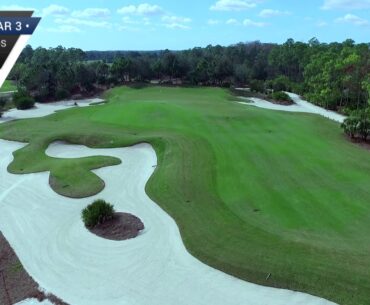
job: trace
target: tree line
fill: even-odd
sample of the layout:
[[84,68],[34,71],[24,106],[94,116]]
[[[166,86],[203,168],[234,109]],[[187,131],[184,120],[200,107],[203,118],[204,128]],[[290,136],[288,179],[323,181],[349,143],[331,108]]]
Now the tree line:
[[347,40],[341,43],[321,43],[315,38],[306,43],[297,42],[289,38],[284,44],[275,44],[255,42],[237,44],[225,47],[217,45],[180,51],[172,51],[168,50],[147,52],[113,51],[94,51],[84,52],[80,49],[59,47],[51,49],[26,47],[11,74],[11,78],[24,90],[40,101],[45,101],[66,98],[76,94],[86,95],[118,85],[136,82],[153,82],[164,84],[175,84],[231,87],[232,86],[248,86],[254,91],[263,92],[267,90],[284,91],[292,91],[301,94],[314,103],[326,108],[347,113],[353,110],[366,108],[369,100],[370,64],[370,44],[357,44],[352,40]]

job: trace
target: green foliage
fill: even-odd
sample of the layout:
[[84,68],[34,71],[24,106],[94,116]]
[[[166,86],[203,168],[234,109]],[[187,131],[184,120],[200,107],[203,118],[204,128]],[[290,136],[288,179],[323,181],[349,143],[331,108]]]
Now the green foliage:
[[19,262],[16,263],[11,265],[10,270],[12,274],[16,274],[22,271],[23,269],[23,265]]
[[56,100],[62,100],[68,98],[70,94],[71,93],[64,89],[57,89],[55,96]]
[[123,57],[120,57],[115,60],[112,65],[110,70],[113,76],[117,81],[117,83],[122,83],[126,81],[130,81],[131,76],[133,67],[133,65],[132,61],[127,59]]
[[112,205],[108,203],[103,200],[96,200],[91,204],[86,207],[82,212],[82,219],[86,227],[91,228],[99,224],[101,224],[110,219],[112,219],[113,216],[115,211],[113,205]]
[[[40,102],[51,100],[56,98],[57,93],[64,92],[68,92],[69,97],[75,89],[77,91],[86,89],[86,83],[92,80],[76,68],[83,60],[85,55],[83,51],[75,48],[66,49],[61,47],[46,49],[41,47],[33,50],[29,45],[24,50],[18,62],[13,69],[10,77],[18,82],[20,87],[35,96]],[[92,74],[96,73],[89,68]],[[84,65],[88,65],[86,62]]]
[[2,117],[3,113],[3,109],[6,103],[7,99],[3,97],[0,97],[0,118]]
[[60,96],[60,92],[71,94],[80,93],[89,95],[96,90],[104,89],[115,84],[156,81],[160,83],[177,84],[178,79],[184,84],[227,87],[231,85],[249,85],[253,91],[264,93],[266,88],[276,91],[292,91],[304,95],[312,102],[329,109],[340,110],[344,108],[357,109],[366,107],[370,98],[369,78],[370,64],[370,52],[368,44],[356,44],[351,40],[347,40],[342,43],[323,44],[314,38],[307,43],[299,42],[289,39],[283,44],[265,44],[257,42],[235,44],[228,47],[210,46],[183,51],[134,52],[114,51],[102,52],[96,51],[86,52],[76,49],[66,49],[61,47],[50,49],[27,47],[11,74],[11,78],[23,87],[40,101],[52,100]]
[[363,82],[362,84],[363,88],[366,92],[368,103],[369,107],[370,105],[370,73]]
[[252,80],[250,83],[250,87],[251,91],[255,92],[264,93],[265,89],[264,82],[260,80]]
[[270,95],[270,97],[274,100],[281,102],[292,102],[292,100],[285,92],[279,91],[277,92],[275,92]]
[[31,97],[25,97],[27,96],[23,97],[22,97],[16,100],[15,101],[16,108],[20,110],[25,110],[33,108],[35,104],[35,100]]
[[324,107],[335,110],[347,107],[354,109],[366,107],[367,103],[367,94],[363,84],[367,76],[370,66],[368,59],[369,53],[369,49],[365,44],[355,45],[351,41],[346,41],[341,45],[335,44],[319,48],[311,55],[311,59],[304,69],[304,73],[307,95],[312,101]]
[[1,97],[0,95],[0,110],[4,107],[7,101],[7,98],[5,97]]
[[251,69],[248,64],[239,64],[241,65],[236,65],[234,68],[234,73],[235,83],[238,84],[244,85],[245,84],[251,79]]
[[34,98],[29,95],[28,94],[25,90],[19,90],[19,91],[13,94],[13,100],[17,109],[21,110],[25,110],[33,108],[35,104],[35,102]]
[[7,80],[5,80],[5,81],[1,87],[0,88],[0,92],[4,92],[15,91],[17,89],[15,85],[14,86],[14,82]]
[[76,63],[73,68],[74,73],[75,77],[75,81],[78,85],[81,91],[92,92],[94,89],[94,83],[95,85],[97,79],[96,76],[95,71],[91,68],[89,64],[81,63]]
[[343,122],[342,127],[345,133],[352,138],[360,138],[363,140],[367,140],[368,137],[370,133],[370,108],[367,108],[367,109],[352,111],[349,117]]
[[272,80],[267,83],[269,88],[274,90],[275,91],[291,91],[292,89],[292,85],[290,80],[287,76],[281,75],[279,76],[273,80]]
[[352,138],[355,138],[357,133],[357,127],[359,122],[358,118],[350,117],[348,117],[342,124],[341,126],[346,134]]
[[27,91],[26,89],[22,88],[19,89],[19,90],[13,93],[13,101],[15,101],[21,98],[30,96]]

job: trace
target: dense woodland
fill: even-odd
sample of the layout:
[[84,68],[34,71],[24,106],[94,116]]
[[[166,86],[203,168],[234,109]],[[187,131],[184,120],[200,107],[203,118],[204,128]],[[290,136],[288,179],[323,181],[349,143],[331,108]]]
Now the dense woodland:
[[218,46],[210,46],[182,51],[172,51],[134,52],[112,51],[103,52],[95,51],[84,52],[79,49],[58,47],[49,49],[26,47],[11,74],[11,78],[16,82],[19,88],[29,93],[41,101],[67,98],[73,95],[85,95],[117,85],[138,82],[154,82],[165,84],[199,85],[228,87],[233,86],[246,86],[257,92],[264,92],[269,89],[277,91],[286,90],[294,91],[303,95],[311,101],[324,107],[346,113],[351,110],[367,108],[370,90],[370,44],[357,44],[351,40],[347,40],[342,43],[321,43],[315,38],[306,43],[289,40],[283,44],[267,44],[258,42],[242,43],[226,47]]

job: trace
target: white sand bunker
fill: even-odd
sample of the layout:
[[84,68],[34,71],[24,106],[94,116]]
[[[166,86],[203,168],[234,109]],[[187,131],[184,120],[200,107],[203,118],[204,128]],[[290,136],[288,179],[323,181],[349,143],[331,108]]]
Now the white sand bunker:
[[241,97],[239,98],[247,100],[251,102],[238,102],[241,104],[253,106],[266,109],[284,111],[293,112],[297,112],[310,113],[317,114],[340,123],[342,123],[346,117],[337,113],[333,111],[330,111],[306,101],[302,100],[299,95],[292,93],[286,92],[292,99],[295,104],[291,105],[283,105],[275,104],[265,100],[257,98],[247,98]]
[[49,301],[50,300],[45,300],[41,302],[40,302],[36,299],[27,299],[25,300],[15,304],[16,305],[52,305],[54,304]]
[[[6,169],[12,158],[12,152],[22,147],[22,144],[0,140],[0,229],[11,244],[26,269],[41,287],[72,305],[247,305],[333,305],[334,303],[306,294],[259,286],[240,280],[207,266],[190,255],[185,249],[177,226],[173,219],[145,194],[145,185],[153,173],[157,160],[155,152],[149,144],[142,144],[127,148],[111,149],[91,149],[81,146],[53,143],[46,152],[52,156],[64,158],[98,155],[104,155],[118,157],[123,161],[121,165],[99,169],[95,172],[106,182],[106,189],[96,197],[85,199],[69,199],[58,195],[48,186],[48,172],[21,176],[9,174]],[[80,218],[81,210],[95,198],[102,198],[114,204],[117,211],[132,213],[140,218],[145,224],[145,229],[137,238],[120,242],[103,239],[91,234],[84,226]]]
[[0,124],[5,122],[10,121],[17,119],[23,119],[41,117],[46,116],[52,114],[57,111],[66,109],[76,107],[75,102],[78,107],[86,107],[91,105],[91,104],[103,102],[104,100],[97,98],[89,99],[71,101],[63,101],[51,103],[44,104],[40,103],[36,103],[34,108],[27,110],[21,110],[13,109],[6,111],[0,119]]

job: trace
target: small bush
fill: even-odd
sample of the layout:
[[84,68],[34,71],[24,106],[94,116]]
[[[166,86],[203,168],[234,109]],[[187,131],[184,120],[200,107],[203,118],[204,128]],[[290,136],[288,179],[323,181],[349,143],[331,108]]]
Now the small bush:
[[351,112],[349,117],[345,119],[342,125],[342,129],[343,128],[345,133],[353,139],[358,138],[362,139],[365,142],[370,134],[370,108],[366,109],[356,110]]
[[271,94],[271,98],[277,101],[284,102],[292,102],[292,101],[288,94],[284,93],[285,92],[277,91],[279,92],[275,92]]
[[70,94],[67,90],[63,89],[57,89],[55,96],[56,100],[62,100],[67,98],[71,95]]
[[87,228],[91,228],[99,224],[101,224],[110,219],[112,219],[113,216],[115,211],[113,205],[112,205],[108,203],[103,200],[96,200],[91,204],[86,207],[82,212],[82,219],[84,223]]
[[14,99],[15,106],[16,104],[17,109],[22,110],[30,109],[34,107],[35,103],[35,101],[32,97],[28,96],[24,96],[19,98],[15,100]]
[[254,92],[258,92],[263,93],[265,90],[264,82],[260,80],[252,80],[249,85],[250,85],[251,91]]
[[223,83],[222,81],[221,87],[224,88],[230,88],[232,85],[230,81],[224,81]]
[[291,89],[291,83],[289,78],[281,75],[281,76],[276,77],[273,81],[272,79],[272,89],[274,89],[274,91],[290,91]]
[[3,111],[2,113],[4,107],[6,103],[6,99],[4,97],[0,97],[0,118],[2,117],[3,113]]
[[28,97],[29,95],[25,89],[20,87],[19,89],[18,87],[18,91],[14,92],[13,95],[13,101],[15,101],[19,99],[24,97]]
[[34,98],[29,95],[25,89],[19,88],[18,91],[13,94],[13,100],[16,107],[16,108],[21,110],[30,109],[34,107],[35,102]]
[[4,107],[6,105],[7,99],[6,97],[0,97],[0,109]]

